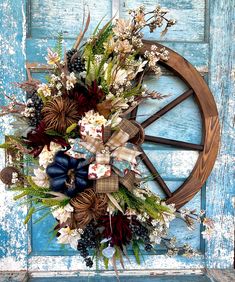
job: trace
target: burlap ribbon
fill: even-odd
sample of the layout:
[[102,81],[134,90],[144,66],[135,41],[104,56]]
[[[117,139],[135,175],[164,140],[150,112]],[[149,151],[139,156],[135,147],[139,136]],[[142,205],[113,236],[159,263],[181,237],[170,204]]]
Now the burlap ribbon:
[[113,134],[110,127],[105,127],[103,131],[103,140],[93,138],[88,135],[82,139],[76,139],[71,149],[67,152],[74,157],[80,158],[82,157],[86,159],[84,164],[90,164],[90,167],[94,168],[99,167],[99,170],[108,171],[111,173],[101,176],[97,174],[93,173],[93,179],[95,179],[95,187],[97,193],[108,193],[117,191],[119,188],[119,182],[127,188],[127,189],[132,190],[135,184],[136,179],[133,169],[137,163],[135,158],[141,154],[133,144],[127,142],[131,139],[138,133],[139,129],[135,124],[128,120],[123,119]]

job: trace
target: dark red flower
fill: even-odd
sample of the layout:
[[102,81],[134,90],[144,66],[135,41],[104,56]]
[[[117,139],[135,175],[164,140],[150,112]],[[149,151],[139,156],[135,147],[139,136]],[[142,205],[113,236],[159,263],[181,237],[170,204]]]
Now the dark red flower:
[[54,142],[61,145],[62,146],[68,146],[68,144],[62,137],[49,135],[45,132],[46,127],[43,121],[41,122],[40,122],[38,126],[34,129],[29,132],[24,140],[25,144],[30,148],[33,149],[29,152],[35,157],[36,157],[40,154],[44,147],[45,146],[47,146],[48,150],[50,150],[50,142]]
[[86,88],[80,85],[76,85],[74,89],[71,91],[69,96],[77,102],[78,106],[78,111],[81,116],[83,116],[85,112],[86,112],[93,109],[96,110],[97,104],[103,99],[104,95],[103,91],[98,86],[98,84],[95,80],[90,87]]
[[[130,242],[132,238],[132,233],[130,227],[130,221],[126,216],[119,212],[116,215],[109,217],[109,215],[101,217],[99,221],[99,227],[104,227],[104,229],[102,233],[102,237],[105,238],[111,238],[110,242],[113,247],[115,245],[118,246],[122,249],[123,244],[124,245],[128,245]],[[111,228],[112,225],[112,230]]]

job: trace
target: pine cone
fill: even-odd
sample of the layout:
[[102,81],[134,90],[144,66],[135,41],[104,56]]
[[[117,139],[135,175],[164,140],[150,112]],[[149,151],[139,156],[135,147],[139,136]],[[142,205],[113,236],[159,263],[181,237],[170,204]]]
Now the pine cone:
[[46,130],[53,130],[63,134],[69,126],[73,124],[73,123],[77,123],[80,117],[79,114],[78,107],[76,102],[68,98],[64,99],[62,97],[58,97],[46,103],[46,104],[42,110],[43,117],[43,121],[44,121],[46,126]]
[[74,208],[73,218],[74,220],[75,226],[78,228],[83,228],[93,220],[97,221],[101,216],[105,215],[107,208],[107,196],[104,194],[96,194],[94,190],[90,188],[71,199],[70,203]]

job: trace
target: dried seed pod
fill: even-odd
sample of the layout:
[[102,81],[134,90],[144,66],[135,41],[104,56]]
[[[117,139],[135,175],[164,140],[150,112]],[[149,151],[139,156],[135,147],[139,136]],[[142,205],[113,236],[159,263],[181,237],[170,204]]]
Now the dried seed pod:
[[7,185],[12,185],[13,183],[12,181],[14,177],[13,176],[14,172],[15,174],[16,172],[19,177],[19,170],[17,168],[10,166],[6,166],[8,167],[3,168],[0,173],[0,178],[3,183]]
[[70,203],[74,208],[73,218],[75,222],[75,226],[78,228],[83,228],[92,220],[98,220],[98,218],[105,214],[107,209],[107,196],[104,194],[96,194],[94,190],[91,188],[89,188],[75,197],[71,199]]
[[73,123],[77,123],[80,117],[77,103],[73,100],[68,98],[64,99],[61,97],[59,97],[47,102],[42,110],[43,117],[43,121],[45,122],[47,131],[48,130],[53,130],[63,134],[69,126],[73,124]]

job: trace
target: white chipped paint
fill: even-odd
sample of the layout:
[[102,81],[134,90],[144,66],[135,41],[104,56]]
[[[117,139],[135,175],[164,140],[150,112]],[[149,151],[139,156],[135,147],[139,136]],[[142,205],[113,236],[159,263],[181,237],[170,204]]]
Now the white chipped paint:
[[26,36],[27,32],[26,17],[25,12],[24,3],[22,3],[22,9],[21,7],[22,13],[22,32],[23,36],[22,37],[21,44],[22,48],[21,48],[23,56],[24,56],[26,62]]
[[0,269],[2,271],[17,271],[26,270],[25,264],[21,262],[25,259],[24,254],[23,254],[18,257],[13,257],[9,256],[3,259],[0,259],[0,265],[4,267],[1,267]]
[[[161,269],[189,269],[193,267],[195,269],[203,269],[203,256],[198,256],[198,261],[191,264],[189,259],[185,259],[183,262],[181,257],[173,257],[171,258],[164,255],[153,256],[145,256],[145,261],[140,265],[136,264],[134,256],[130,256],[130,264],[124,257],[125,266],[125,270],[144,270]],[[78,271],[84,271],[84,266],[83,259],[79,256],[66,257],[62,256],[47,256],[41,257],[34,256],[29,259],[29,272],[40,271]],[[98,262],[98,269],[104,271],[103,262]],[[122,267],[118,264],[118,269],[122,272]],[[90,271],[95,271],[97,266],[94,266]],[[110,265],[108,270],[113,270],[112,266]]]
[[[218,217],[214,219],[218,221],[215,224],[216,233],[212,239],[213,241],[213,254],[210,254],[210,260],[211,260],[210,264],[210,268],[225,268],[228,262],[229,261],[233,261],[234,255],[234,250],[228,251],[226,245],[228,244],[232,245],[234,241],[234,217],[232,216],[227,216],[225,217],[221,216],[223,217]],[[210,247],[210,241],[207,246]],[[226,244],[221,243],[226,241]],[[223,222],[224,224],[221,223]]]
[[[183,269],[185,270],[178,269],[180,270],[174,269],[175,270],[171,269],[167,270],[150,270],[152,271],[140,270],[137,271],[133,270],[124,270],[120,272],[119,271],[119,276],[123,276],[126,275],[131,276],[142,275],[140,276],[149,275],[153,276],[162,275],[175,275],[173,276],[182,275],[191,275],[189,274],[199,275],[204,273],[206,272],[202,269]],[[97,273],[93,271],[79,271],[79,273],[75,271],[60,271],[56,272],[54,271],[50,271],[46,273],[48,278],[49,277],[78,277],[78,273],[80,278],[81,277],[94,277]],[[41,271],[37,272],[32,272],[31,271],[30,276],[34,278],[41,278],[45,277],[45,272],[39,272]],[[115,276],[115,275],[114,271],[102,271],[102,277],[104,277]]]

